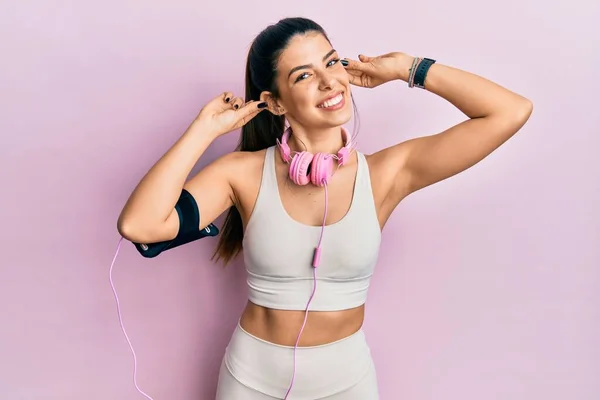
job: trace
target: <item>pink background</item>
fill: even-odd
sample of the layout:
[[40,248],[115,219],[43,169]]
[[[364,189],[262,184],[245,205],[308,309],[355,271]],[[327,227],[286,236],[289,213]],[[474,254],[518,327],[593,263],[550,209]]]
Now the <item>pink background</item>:
[[[424,56],[486,76],[533,99],[535,112],[524,130],[476,168],[411,196],[397,210],[385,230],[380,262],[372,286],[365,327],[378,368],[382,399],[591,400],[600,398],[600,130],[598,106],[600,47],[600,4],[594,0],[552,4],[542,1],[483,2],[468,0],[428,2],[222,1],[22,1],[3,6],[0,21],[0,130],[2,137],[0,153],[2,273],[0,279],[0,399],[9,400],[142,399],[132,384],[132,357],[119,326],[107,272],[117,243],[116,219],[128,195],[145,172],[179,136],[204,103],[225,89],[242,93],[244,62],[250,41],[263,27],[285,16],[308,16],[325,26],[341,55],[355,58],[359,52],[374,55],[397,50]],[[139,359],[138,384],[156,400],[208,400],[214,396],[218,364],[246,299],[243,266],[239,261],[226,270],[209,262],[216,240],[207,239],[146,261],[125,241],[113,273],[126,325]],[[373,90],[354,90],[361,117],[360,149],[367,153],[415,136],[437,132],[462,120],[458,111],[436,96],[394,82]],[[236,132],[215,142],[197,168],[234,147]]]

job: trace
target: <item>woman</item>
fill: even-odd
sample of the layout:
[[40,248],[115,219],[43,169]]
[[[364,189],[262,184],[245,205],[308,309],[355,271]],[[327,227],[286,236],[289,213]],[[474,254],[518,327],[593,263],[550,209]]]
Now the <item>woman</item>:
[[[308,19],[288,18],[263,30],[252,44],[247,60],[245,100],[228,91],[209,102],[173,147],[156,163],[136,188],[120,215],[118,227],[123,237],[140,244],[174,240],[181,232],[180,218],[175,206],[182,193],[190,193],[200,214],[199,231],[229,208],[216,254],[227,263],[242,250],[248,275],[249,300],[226,351],[219,377],[217,399],[378,399],[376,372],[362,329],[367,290],[379,250],[381,230],[400,201],[415,191],[456,174],[476,164],[510,138],[526,123],[532,111],[532,102],[481,77],[429,60],[395,52],[376,57],[360,56],[358,60],[340,59],[322,27]],[[343,126],[352,118],[351,85],[372,88],[398,79],[442,97],[462,111],[469,119],[436,135],[412,139],[366,156],[352,147],[352,139]],[[220,157],[186,182],[189,173],[209,145],[219,136],[242,127],[240,150]]]

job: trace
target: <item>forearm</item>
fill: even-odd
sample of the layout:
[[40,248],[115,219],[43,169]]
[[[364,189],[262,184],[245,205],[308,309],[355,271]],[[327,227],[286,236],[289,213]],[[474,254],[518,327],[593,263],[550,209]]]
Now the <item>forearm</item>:
[[[513,116],[530,108],[530,101],[522,96],[507,89],[481,76],[436,62],[430,67],[425,79],[425,89],[445,99],[455,106],[470,118],[480,118],[494,116]],[[399,58],[399,79],[408,83],[413,57],[402,54]]]
[[120,232],[137,229],[142,229],[159,224],[164,223],[172,212],[188,176],[196,163],[217,135],[210,131],[195,120],[177,141],[157,162],[146,174],[133,191],[121,213],[118,223],[118,228]]

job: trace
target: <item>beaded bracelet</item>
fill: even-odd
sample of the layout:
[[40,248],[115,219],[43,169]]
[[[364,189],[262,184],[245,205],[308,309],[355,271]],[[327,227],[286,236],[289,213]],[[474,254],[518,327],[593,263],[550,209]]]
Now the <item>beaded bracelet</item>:
[[409,75],[408,84],[409,88],[412,88],[413,87],[414,77],[415,72],[418,65],[421,61],[422,59],[418,57],[413,58],[413,62],[411,67],[409,70]]

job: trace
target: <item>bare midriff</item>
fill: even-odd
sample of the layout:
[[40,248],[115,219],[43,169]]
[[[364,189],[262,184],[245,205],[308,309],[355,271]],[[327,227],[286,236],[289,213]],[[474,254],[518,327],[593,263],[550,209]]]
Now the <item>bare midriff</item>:
[[[242,315],[240,322],[241,327],[249,333],[261,339],[275,344],[287,346],[294,346],[305,318],[305,311],[278,310],[262,307],[249,301]],[[365,305],[354,308],[340,311],[310,311],[298,345],[300,347],[316,346],[334,342],[349,336],[358,331],[362,326],[364,319],[364,313]]]

